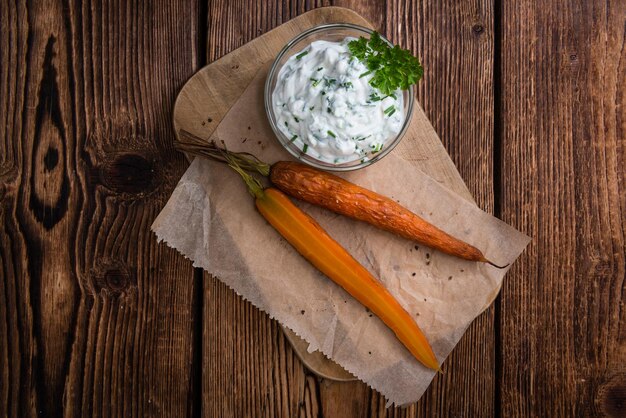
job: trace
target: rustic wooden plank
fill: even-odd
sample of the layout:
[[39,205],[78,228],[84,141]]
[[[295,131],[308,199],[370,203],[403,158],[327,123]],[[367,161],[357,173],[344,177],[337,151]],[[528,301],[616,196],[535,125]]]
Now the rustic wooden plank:
[[[218,280],[205,274],[203,358],[203,416],[241,416],[259,414],[266,416],[292,416],[298,413],[307,416],[317,416],[317,381],[313,378],[307,378],[305,369],[294,354],[276,322],[237,296]],[[289,19],[307,10],[269,2],[224,1],[208,3],[208,24],[207,61],[211,62]]]
[[533,242],[509,274],[501,295],[501,334],[500,355],[501,416],[624,416],[626,412],[626,312],[624,308],[626,236],[625,126],[626,68],[626,3],[622,1],[549,2],[526,0],[517,2],[502,2],[502,66],[501,71],[502,111],[499,123],[502,128],[502,218],[533,237]]
[[[311,417],[320,415],[319,381],[306,370],[293,351],[278,324],[256,308],[243,300],[217,279],[205,273],[204,277],[202,415],[207,417],[224,416],[292,416]],[[301,2],[259,1],[249,0],[221,0],[208,2],[207,46],[206,55],[208,64],[290,19],[312,8],[326,5],[324,1]]]
[[[494,372],[493,311],[489,311],[475,323],[449,362],[450,372],[435,382],[436,389],[429,391],[425,401],[408,409],[385,410],[385,401],[360,382],[338,383],[309,378],[286,345],[284,355],[280,348],[284,342],[273,322],[259,313],[259,325],[254,317],[247,316],[246,304],[220,283],[206,276],[204,305],[204,336],[203,413],[207,416],[230,414],[239,415],[258,411],[261,406],[268,415],[293,415],[295,410],[307,415],[314,408],[329,416],[383,415],[387,412],[402,416],[439,414],[486,413],[493,412]],[[411,2],[344,2],[334,4],[355,8],[385,33],[387,28],[413,28],[389,33],[392,38],[416,50],[433,65],[433,76],[420,87],[420,100],[432,108],[427,109],[437,128],[446,128],[445,142],[469,183],[482,208],[493,210],[492,156],[493,122],[492,62],[493,54],[493,12],[491,3],[484,2],[468,5],[457,5],[455,1],[440,10],[440,5],[415,5]],[[238,1],[234,2],[210,2],[207,51],[209,60],[213,60],[288,19],[284,12],[299,13],[303,10],[289,2],[268,2]],[[280,358],[285,355],[293,369],[288,371],[272,360],[276,349]],[[247,375],[246,379],[234,379],[233,375]],[[265,26],[269,16],[273,16],[270,26]],[[451,97],[449,105],[442,97]],[[242,339],[252,339],[243,345]],[[258,313],[253,307],[249,314]]]
[[[425,77],[418,89],[418,98],[479,207],[492,214],[494,208],[493,157],[493,109],[494,15],[493,2],[484,0],[467,2],[449,1],[397,2],[387,16],[388,37],[417,51],[425,66]],[[495,354],[494,308],[491,307],[474,321],[444,364],[445,373],[438,376],[416,407],[417,416],[494,416]]]
[[192,368],[193,273],[190,264],[172,250],[158,244],[148,228],[187,165],[171,148],[170,108],[177,88],[195,69],[195,8],[186,3],[136,4],[115,1],[90,3],[30,2],[1,3],[2,52],[0,169],[2,206],[0,236],[0,365],[2,369],[0,388],[0,416],[98,416],[191,415],[190,399]]

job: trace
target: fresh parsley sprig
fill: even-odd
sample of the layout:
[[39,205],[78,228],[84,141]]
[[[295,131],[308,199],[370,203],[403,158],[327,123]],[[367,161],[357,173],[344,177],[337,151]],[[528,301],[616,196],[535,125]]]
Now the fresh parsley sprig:
[[418,58],[412,55],[411,51],[402,49],[397,45],[391,47],[383,40],[378,32],[373,32],[369,40],[363,37],[349,42],[348,47],[352,55],[357,59],[364,63],[368,70],[362,77],[372,73],[374,74],[370,81],[370,85],[379,90],[386,96],[390,96],[398,89],[406,90],[411,85],[415,84],[422,78],[423,70]]

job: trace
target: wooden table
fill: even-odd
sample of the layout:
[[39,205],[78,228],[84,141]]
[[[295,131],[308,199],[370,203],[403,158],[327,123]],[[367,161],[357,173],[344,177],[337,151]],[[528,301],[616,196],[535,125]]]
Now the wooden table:
[[391,39],[418,53],[427,69],[417,95],[479,205],[534,238],[530,246],[508,274],[498,301],[474,322],[420,402],[405,409],[385,409],[385,400],[361,382],[336,383],[314,377],[296,358],[277,324],[176,253],[158,242],[148,228],[187,166],[183,156],[173,151],[170,110],[177,91],[196,70],[268,30],[327,1],[236,0],[78,3],[71,0],[43,2],[3,1],[0,5],[0,277],[0,416],[342,416],[626,416],[626,49],[626,0],[417,1],[337,1],[332,3],[356,9]]

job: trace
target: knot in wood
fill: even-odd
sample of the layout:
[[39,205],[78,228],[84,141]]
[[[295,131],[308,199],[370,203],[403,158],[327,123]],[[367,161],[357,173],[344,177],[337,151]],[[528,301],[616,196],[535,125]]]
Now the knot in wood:
[[610,417],[622,417],[626,416],[626,372],[622,372],[614,375],[606,382],[599,386],[595,402],[597,408],[600,415]]
[[476,34],[481,34],[484,30],[484,26],[480,24],[475,24],[474,26],[473,24],[472,31]]
[[136,194],[144,194],[155,188],[155,163],[152,158],[133,153],[121,153],[116,155],[101,168],[101,179],[103,184],[108,188],[117,193]]
[[94,270],[94,282],[96,293],[100,293],[104,291],[109,294],[116,295],[126,293],[128,289],[136,285],[134,275],[130,270],[127,265],[119,261],[108,260],[99,264]]

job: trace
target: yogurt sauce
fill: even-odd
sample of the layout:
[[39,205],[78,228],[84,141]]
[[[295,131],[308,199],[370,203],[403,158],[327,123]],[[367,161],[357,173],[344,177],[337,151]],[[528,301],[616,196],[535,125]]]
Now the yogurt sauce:
[[368,71],[364,64],[351,56],[347,44],[355,38],[347,38],[340,42],[316,41],[287,60],[279,72],[276,86],[272,95],[273,110],[279,129],[303,152],[321,161],[338,164],[359,160],[365,162],[385,147],[387,141],[392,139],[400,132],[405,118],[402,91],[398,90],[394,95],[385,97],[369,84],[372,74],[361,76]]

